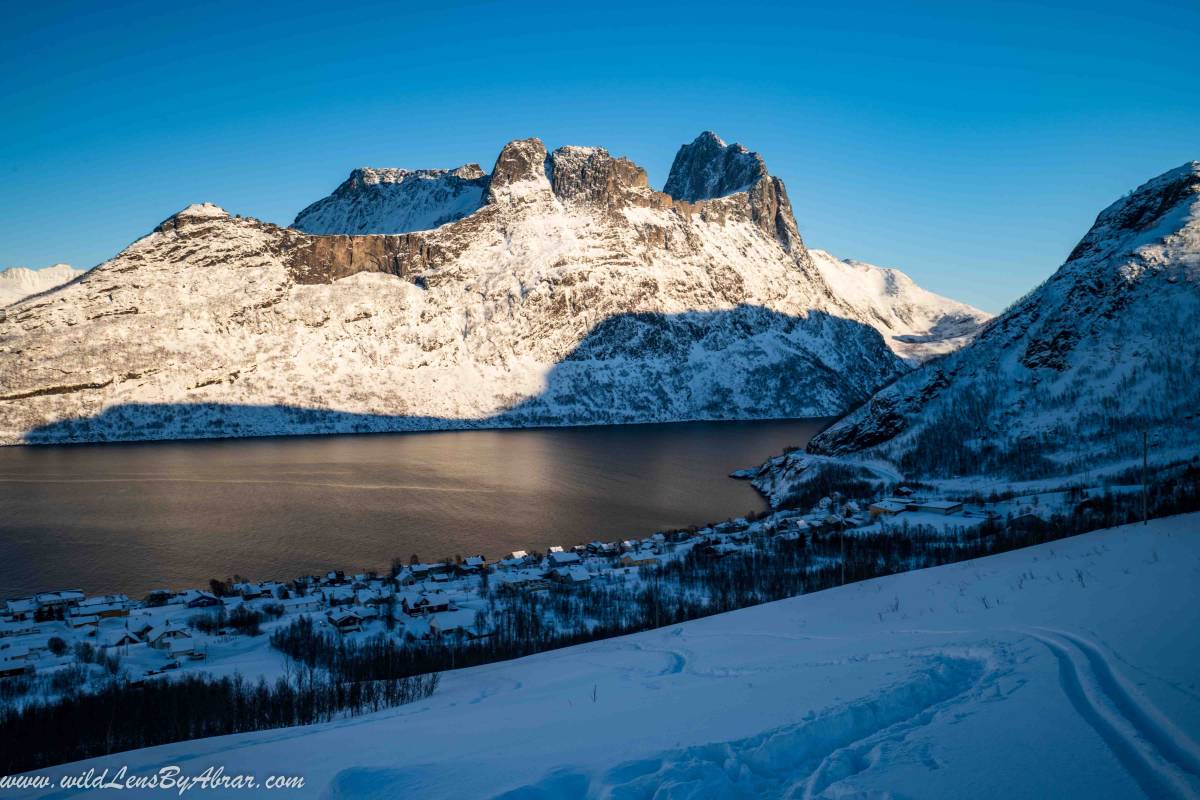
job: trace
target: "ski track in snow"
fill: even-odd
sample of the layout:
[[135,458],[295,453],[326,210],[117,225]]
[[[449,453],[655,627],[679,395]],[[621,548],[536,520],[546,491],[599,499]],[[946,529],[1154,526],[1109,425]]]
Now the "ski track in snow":
[[828,786],[868,767],[871,753],[883,739],[902,739],[913,729],[929,723],[935,715],[983,681],[987,662],[984,658],[941,655],[930,658],[922,669],[897,685],[800,722],[740,740],[695,746],[623,763],[599,774],[567,769],[555,770],[537,783],[497,794],[494,800],[544,800],[583,797],[653,798],[666,791],[671,796],[742,797],[815,797]]
[[1132,777],[1149,797],[1189,798],[1194,796],[1184,773],[1200,779],[1200,761],[1197,757],[1195,744],[1178,732],[1151,707],[1133,696],[1113,670],[1110,660],[1091,643],[1069,633],[1037,628],[1027,632],[1047,647],[1058,661],[1060,685],[1076,710],[1104,741]]

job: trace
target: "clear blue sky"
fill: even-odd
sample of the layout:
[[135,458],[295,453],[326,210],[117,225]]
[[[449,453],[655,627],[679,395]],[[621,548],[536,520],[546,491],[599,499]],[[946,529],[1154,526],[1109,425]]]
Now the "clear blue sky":
[[900,267],[933,289],[996,312],[1051,273],[1103,206],[1144,180],[1200,155],[1200,65],[1196,62],[1200,2],[962,3],[831,2],[786,4],[378,3],[114,3],[9,3],[0,35],[0,265],[98,264],[190,202],[211,201],[235,212],[287,225],[299,209],[331,191],[354,165],[440,167],[475,161],[487,168],[508,139],[538,134],[548,145],[597,144],[636,160],[660,187],[677,147],[706,128],[764,153],[770,170],[785,179],[806,242],[844,256]]

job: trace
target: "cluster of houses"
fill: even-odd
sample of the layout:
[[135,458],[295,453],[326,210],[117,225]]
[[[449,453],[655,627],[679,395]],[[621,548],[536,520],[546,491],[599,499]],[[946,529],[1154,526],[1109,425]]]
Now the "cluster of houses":
[[[71,661],[73,647],[83,642],[102,652],[113,650],[142,670],[137,678],[179,668],[189,661],[212,661],[237,632],[232,625],[219,627],[236,609],[245,608],[269,623],[305,613],[341,635],[388,629],[401,637],[426,640],[453,634],[475,639],[491,635],[486,623],[484,586],[521,591],[545,591],[553,585],[580,585],[610,572],[654,564],[672,549],[663,533],[642,539],[618,542],[594,542],[569,548],[553,546],[543,555],[519,550],[491,563],[481,554],[454,561],[409,564],[388,577],[370,573],[348,575],[341,571],[299,578],[286,584],[278,581],[215,584],[212,590],[152,591],[140,602],[121,594],[89,596],[73,588],[7,600],[0,609],[0,678],[63,666]],[[54,638],[68,645],[65,653],[52,654]],[[203,617],[210,617],[210,625],[196,624]]]
[[[595,541],[568,548],[553,546],[543,555],[517,550],[491,563],[483,555],[432,563],[413,563],[395,570],[391,576],[335,571],[282,583],[278,581],[214,583],[212,590],[156,591],[137,602],[120,593],[90,596],[73,588],[7,600],[0,611],[0,678],[70,663],[71,653],[52,656],[50,642],[57,637],[72,646],[85,642],[102,651],[115,648],[136,678],[196,662],[214,663],[225,657],[245,658],[246,647],[231,645],[239,630],[227,621],[248,611],[268,627],[305,615],[343,636],[386,631],[403,639],[427,640],[452,635],[473,639],[488,637],[487,592],[493,590],[532,592],[614,578],[692,551],[717,559],[749,546],[753,535],[765,533],[793,537],[830,529],[871,528],[895,519],[971,516],[958,501],[918,498],[912,491],[900,486],[892,495],[867,504],[824,500],[810,512],[780,511],[761,521],[733,520],[708,527],[615,542]],[[267,647],[264,635],[257,646]]]

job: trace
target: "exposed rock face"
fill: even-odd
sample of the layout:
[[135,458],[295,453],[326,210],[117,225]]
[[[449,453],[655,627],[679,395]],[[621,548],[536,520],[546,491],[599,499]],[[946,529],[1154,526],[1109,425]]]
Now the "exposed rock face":
[[712,132],[704,132],[691,143],[681,147],[673,162],[664,192],[674,199],[693,203],[731,197],[744,200],[744,207],[735,211],[748,218],[770,235],[776,237],[785,248],[802,255],[804,248],[782,181],[769,175],[762,157],[739,144],[728,145]]
[[691,201],[652,190],[638,166],[598,148],[565,147],[548,155],[540,140],[527,139],[506,144],[490,177],[467,172],[462,181],[487,181],[482,206],[454,222],[429,230],[401,232],[367,204],[358,205],[372,236],[337,230],[320,236],[230,215],[210,205],[190,206],[86,277],[34,302],[13,305],[0,328],[0,440],[7,443],[631,422],[833,415],[853,405],[906,370],[857,306],[838,300],[804,250],[780,184],[768,175],[741,193]]
[[24,267],[16,267],[0,270],[0,308],[9,305],[29,296],[54,289],[84,274],[84,270],[75,269],[66,264],[56,264],[42,269],[32,269]]
[[328,283],[363,272],[375,272],[388,274],[408,280],[421,273],[436,266],[444,260],[440,248],[419,234],[372,236],[333,236],[305,237],[285,236],[283,246],[288,256],[287,262],[296,283]]
[[681,146],[674,160],[663,191],[673,198],[690,201],[707,200],[747,191],[768,175],[765,163],[761,156],[738,144],[728,145],[713,132],[707,131],[698,136],[692,143]]
[[569,146],[556,149],[548,161],[548,172],[554,194],[564,201],[578,200],[614,207],[635,203],[643,203],[655,193],[649,191],[648,179],[644,170],[626,158],[614,158],[603,148]]
[[547,161],[547,150],[539,138],[529,138],[508,143],[499,154],[491,176],[487,196],[489,204],[524,198],[551,190],[546,173]]
[[1200,402],[1200,341],[1194,331],[1200,316],[1200,163],[1192,162],[1149,181],[1102,212],[1093,227],[1049,280],[987,325],[971,344],[942,360],[901,378],[854,412],[812,440],[808,449],[815,454],[862,455],[890,460],[919,475],[946,476],[989,472],[1021,478],[1093,468],[1102,464],[1141,456],[1141,430],[1148,430],[1162,444],[1156,456],[1191,455],[1200,450],[1200,429],[1193,420]]
[[293,228],[313,234],[367,234],[382,231],[397,233],[431,229],[462,218],[478,209],[484,201],[488,178],[478,165],[468,164],[453,170],[418,170],[358,168],[329,196],[307,207],[297,215]]

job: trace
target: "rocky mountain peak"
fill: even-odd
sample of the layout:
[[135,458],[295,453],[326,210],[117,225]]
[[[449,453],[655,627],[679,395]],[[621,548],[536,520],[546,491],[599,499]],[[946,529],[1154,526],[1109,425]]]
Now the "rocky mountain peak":
[[487,193],[488,203],[495,203],[550,191],[550,186],[547,174],[547,151],[543,142],[535,137],[508,142],[500,152],[492,172]]
[[192,204],[168,218],[155,228],[156,232],[178,231],[192,225],[205,223],[220,219],[226,219],[230,216],[224,209],[214,204],[207,203]]
[[547,170],[554,193],[561,199],[568,201],[575,200],[597,203],[609,206],[622,205],[630,192],[646,192],[649,188],[646,172],[627,158],[613,158],[604,148],[594,147],[566,146],[557,149],[552,153],[547,164]]
[[765,163],[760,155],[739,144],[728,145],[712,131],[705,131],[690,143],[681,146],[674,160],[663,191],[675,199],[693,202],[721,197],[748,190],[756,183],[768,175]]

